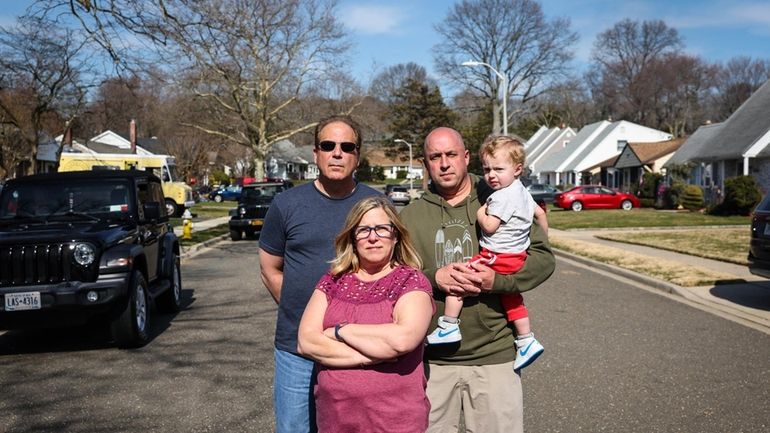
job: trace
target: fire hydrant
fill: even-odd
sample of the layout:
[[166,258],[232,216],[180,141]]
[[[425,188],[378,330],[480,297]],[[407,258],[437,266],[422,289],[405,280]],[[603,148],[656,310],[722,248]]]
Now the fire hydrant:
[[193,226],[192,217],[191,213],[190,213],[189,209],[186,209],[182,216],[183,228],[182,239],[187,239],[187,240],[191,239],[191,234]]

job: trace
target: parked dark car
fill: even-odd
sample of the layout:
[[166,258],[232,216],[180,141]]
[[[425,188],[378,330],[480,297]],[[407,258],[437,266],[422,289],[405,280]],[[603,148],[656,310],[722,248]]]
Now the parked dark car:
[[756,208],[752,215],[751,233],[748,258],[750,273],[761,276],[766,278],[770,278],[770,195],[766,195]]
[[389,189],[391,190],[385,194],[392,203],[406,205],[410,203],[411,197],[408,188],[400,186],[395,186]]
[[553,186],[546,184],[531,184],[525,188],[530,192],[535,202],[539,203],[552,204],[554,201],[555,195],[560,192],[558,189]]
[[581,185],[564,192],[557,193],[554,198],[554,206],[567,210],[580,211],[584,209],[618,209],[629,210],[635,207],[640,207],[640,202],[638,198],[632,194],[616,191],[606,187],[598,185]]
[[18,329],[90,323],[99,326],[109,326],[115,341],[119,347],[138,347],[149,342],[150,305],[153,299],[160,312],[176,312],[180,310],[181,276],[178,241],[168,222],[160,179],[145,171],[86,171],[27,176],[9,181],[0,194],[0,295],[2,299],[0,314],[0,329]]
[[262,182],[249,184],[243,187],[237,208],[230,211],[231,218],[229,222],[230,236],[233,241],[241,240],[244,235],[251,238],[256,237],[261,231],[265,216],[270,205],[275,197],[282,192],[294,186],[290,181],[282,181],[280,182]]
[[236,185],[232,185],[230,186],[224,187],[214,190],[209,193],[209,199],[217,202],[221,202],[226,200],[233,201],[238,201],[241,195],[242,186]]
[[210,186],[204,185],[193,188],[193,201],[197,202],[209,200],[209,194],[211,193],[212,189]]

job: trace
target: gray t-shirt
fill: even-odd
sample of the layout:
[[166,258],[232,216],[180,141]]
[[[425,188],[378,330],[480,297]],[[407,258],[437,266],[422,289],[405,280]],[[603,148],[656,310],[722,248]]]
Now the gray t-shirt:
[[276,196],[267,213],[260,236],[260,248],[271,254],[284,257],[284,274],[275,333],[275,345],[278,349],[297,354],[297,344],[298,325],[308,301],[321,277],[327,272],[330,266],[329,262],[334,258],[334,239],[340,231],[349,212],[355,203],[366,197],[381,194],[377,191],[359,182],[352,194],[344,198],[334,199],[322,194],[312,182],[288,190]]
[[492,236],[483,233],[479,243],[483,248],[498,253],[520,253],[526,251],[530,244],[529,235],[531,226],[533,222],[535,209],[537,205],[531,195],[522,184],[517,178],[512,184],[491,194],[487,200],[487,214],[495,216],[501,220],[501,224]]

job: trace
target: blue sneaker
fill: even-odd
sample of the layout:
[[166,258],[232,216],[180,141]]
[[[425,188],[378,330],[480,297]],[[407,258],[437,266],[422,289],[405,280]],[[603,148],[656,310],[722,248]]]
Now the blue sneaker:
[[430,334],[427,337],[428,344],[441,344],[457,342],[461,340],[462,336],[459,327],[459,318],[456,324],[445,321],[445,316],[440,316],[438,320],[438,327]]
[[534,337],[526,339],[521,343],[516,339],[517,355],[514,364],[514,370],[519,370],[529,365],[537,359],[544,351],[544,348]]

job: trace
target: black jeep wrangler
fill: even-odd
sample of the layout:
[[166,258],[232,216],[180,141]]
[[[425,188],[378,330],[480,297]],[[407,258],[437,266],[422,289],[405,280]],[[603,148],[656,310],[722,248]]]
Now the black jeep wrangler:
[[91,322],[109,326],[119,347],[138,347],[147,343],[151,299],[161,312],[176,312],[180,310],[181,277],[178,240],[168,222],[160,180],[149,172],[133,171],[87,171],[27,176],[8,181],[0,194],[0,319],[0,329],[16,329],[81,324]]
[[275,196],[289,188],[293,187],[293,183],[286,181],[278,182],[264,182],[254,183],[243,186],[241,196],[238,201],[238,207],[229,212],[231,218],[229,222],[230,234],[232,240],[237,241],[241,239],[244,234],[248,237],[252,238],[261,232],[263,221],[269,207]]

